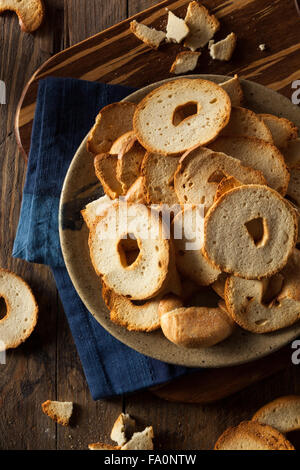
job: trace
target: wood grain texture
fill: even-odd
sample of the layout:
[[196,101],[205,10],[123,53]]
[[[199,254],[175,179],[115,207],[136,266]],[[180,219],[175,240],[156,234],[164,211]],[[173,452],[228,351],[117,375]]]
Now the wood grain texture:
[[[280,91],[287,96],[291,95],[291,81],[297,78],[300,71],[298,61],[300,45],[299,19],[292,1],[275,0],[271,3],[267,0],[239,0],[239,2],[219,0],[212,0],[204,3],[212,10],[221,21],[222,27],[216,36],[216,40],[223,38],[227,33],[234,31],[238,36],[238,44],[232,60],[227,63],[211,60],[207,49],[203,51],[195,73],[213,73],[227,75],[238,73],[241,77],[250,79]],[[24,150],[24,156],[29,152],[31,130],[39,79],[48,75],[67,76],[89,80],[124,84],[136,87],[141,87],[158,80],[170,77],[170,67],[176,55],[182,46],[171,44],[165,44],[157,51],[151,50],[132,35],[129,29],[130,20],[126,20],[86,40],[54,57],[40,68],[32,78],[24,93],[16,120],[16,130],[20,148]],[[166,6],[183,18],[189,0],[166,0],[162,3],[142,1],[144,2],[128,1],[128,15],[136,14],[136,19],[164,30],[166,23]],[[92,30],[95,31],[94,22],[99,10],[92,10],[93,1],[87,1],[86,15],[91,21]],[[122,19],[126,13],[123,8],[112,9],[112,2],[102,2],[108,9],[108,14],[113,11],[112,19],[117,13]],[[80,0],[70,3],[70,8],[77,20]],[[136,13],[146,5],[151,8],[146,12]],[[260,44],[266,44],[266,50],[262,52],[258,49]],[[126,6],[125,2],[117,4]],[[81,39],[77,33],[76,39]],[[284,21],[277,20],[284,17]]]
[[[210,449],[219,435],[227,427],[250,417],[263,404],[283,394],[300,393],[299,367],[291,366],[289,360],[284,370],[261,382],[216,403],[204,405],[166,402],[148,392],[143,391],[127,397],[124,404],[121,398],[92,402],[72,337],[60,303],[52,276],[47,267],[30,264],[10,257],[18,220],[26,167],[18,152],[13,130],[18,100],[25,85],[37,68],[54,54],[125,18],[158,3],[150,0],[46,0],[47,16],[42,28],[33,35],[27,35],[20,32],[16,16],[9,13],[0,17],[0,79],[7,83],[8,105],[0,105],[0,253],[0,265],[13,270],[25,278],[32,287],[39,303],[40,313],[37,328],[27,342],[16,350],[8,352],[6,365],[0,365],[0,449],[86,449],[89,442],[100,440],[110,442],[109,435],[114,420],[123,409],[135,415],[140,426],[153,424],[156,436],[156,444],[159,449]],[[271,3],[264,0],[219,2],[206,0],[204,4],[224,13],[222,34],[230,30],[241,31],[239,48],[233,62],[226,64],[213,63],[204,58],[199,65],[198,72],[234,73],[243,62],[244,72],[252,79],[261,83],[269,83],[274,87],[282,87],[285,94],[290,97],[290,81],[293,76],[299,77],[300,62],[298,49],[300,28],[294,28],[295,16],[291,1],[280,0]],[[141,87],[148,80],[163,78],[177,50],[176,45],[153,54],[158,66],[143,78],[137,67],[149,70],[150,52],[131,37],[131,45],[142,54],[133,60],[125,45],[118,47],[129,64],[115,69],[113,59],[104,48],[104,63],[112,62],[106,76],[107,81],[127,80],[131,84],[136,76]],[[75,411],[69,428],[61,428],[40,412],[40,406],[45,399],[74,399]],[[269,46],[265,54],[257,50],[257,45],[263,42]],[[97,53],[90,63],[102,67]],[[133,75],[122,76],[124,68]],[[274,22],[275,14],[281,21]],[[71,72],[75,68],[70,64]]]

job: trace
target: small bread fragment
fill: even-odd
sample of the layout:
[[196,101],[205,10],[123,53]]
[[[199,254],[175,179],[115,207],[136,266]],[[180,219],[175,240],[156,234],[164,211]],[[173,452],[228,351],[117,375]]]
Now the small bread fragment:
[[209,14],[208,10],[202,5],[195,1],[192,1],[188,6],[185,21],[190,30],[190,34],[188,36],[185,41],[184,46],[194,51],[199,48],[203,47],[212,39],[214,35],[220,28],[220,24],[217,18],[213,15]]
[[[122,186],[123,194],[126,194],[128,190],[136,180],[139,176],[140,172],[140,168],[143,158],[145,154],[145,150],[136,139],[135,137],[131,138],[130,142],[124,142],[124,146],[119,150],[118,156],[116,172],[116,177],[120,182]],[[114,144],[111,151],[111,154],[113,150]]]
[[252,111],[246,108],[238,107],[233,107],[231,111],[230,121],[229,122],[222,132],[222,136],[228,136],[235,137],[240,136],[255,137],[270,143],[273,143],[273,140],[271,132],[261,117]]
[[110,450],[121,450],[121,446],[114,446],[112,445],[99,442],[95,443],[92,443],[88,445],[88,449],[93,451]]
[[42,411],[53,420],[58,423],[64,426],[67,426],[73,412],[73,402],[64,402],[48,400],[42,404]]
[[174,189],[174,175],[178,165],[180,157],[166,156],[160,155],[155,153],[147,152],[143,160],[141,167],[141,172],[143,176],[144,191],[145,193],[147,204],[167,204],[171,206],[179,203]]
[[225,288],[225,299],[227,308],[234,321],[239,324],[242,328],[255,333],[267,333],[288,327],[296,322],[300,319],[300,290],[299,286],[300,266],[300,252],[295,249],[289,259],[287,264],[280,273],[268,279],[258,280],[248,280],[233,276],[229,277],[226,281]]
[[39,28],[44,18],[44,6],[42,0],[28,0],[24,1],[16,0],[0,0],[0,14],[8,10],[13,11],[17,14],[19,21],[20,26],[22,31],[29,33],[33,32]]
[[231,58],[233,54],[234,50],[236,46],[237,38],[236,34],[232,32],[224,39],[220,41],[215,43],[213,40],[209,42],[209,50],[211,57],[215,60],[225,61],[229,61]]
[[123,134],[114,141],[110,149],[110,153],[114,155],[122,155],[128,151],[132,146],[136,140],[136,137],[132,129],[124,134]]
[[287,147],[289,141],[298,138],[298,128],[292,122],[287,119],[278,117],[274,115],[268,114],[259,114],[258,116],[262,118],[264,122],[270,130],[272,135],[273,141],[275,146],[282,149]]
[[190,348],[205,348],[210,347],[224,340],[234,332],[234,323],[229,316],[223,310],[218,308],[198,307],[191,307],[187,308],[181,307],[163,314],[160,318],[161,327],[164,334],[170,341],[179,346]]
[[144,428],[144,431],[140,432],[135,432],[129,441],[121,447],[121,450],[153,450],[153,442],[154,434],[152,426],[151,426]]
[[283,434],[300,429],[300,395],[291,395],[289,396],[284,396],[276,399],[260,408],[253,416],[252,421],[257,421],[262,424],[266,424],[273,427]]
[[[151,152],[166,155],[172,155],[184,152],[197,145],[203,145],[215,139],[228,122],[230,117],[231,104],[229,96],[221,87],[208,80],[180,78],[164,84],[150,92],[138,105],[134,115],[133,124],[135,133],[142,146]],[[179,111],[182,115],[186,107],[196,110],[189,112],[188,116],[181,120],[176,119]]]
[[[291,255],[297,239],[297,219],[294,209],[277,192],[266,186],[258,185],[245,185],[230,190],[221,196],[213,205],[206,215],[204,225],[204,241],[203,250],[204,254],[213,265],[223,271],[248,279],[259,279],[272,276],[282,269],[286,264],[290,255]],[[260,240],[255,239],[253,234],[251,224],[255,220],[262,228]]]
[[1,312],[0,321],[0,351],[18,347],[22,343],[30,336],[36,326],[38,315],[38,306],[31,289],[27,283],[20,277],[14,273],[0,267],[0,300],[4,300],[6,311]]
[[118,417],[113,426],[110,437],[113,441],[117,442],[118,446],[121,446],[125,444],[128,440],[130,436],[134,433],[135,427],[135,420],[131,418],[129,414],[127,414],[121,413]]
[[229,428],[221,435],[214,446],[214,450],[295,450],[293,446],[285,437],[285,436],[275,429],[270,426],[253,421],[243,421],[238,426]]
[[244,96],[240,81],[237,74],[235,74],[234,77],[226,81],[219,84],[228,94],[231,100],[231,103],[233,107],[240,107],[243,101],[244,97]]
[[102,196],[98,199],[93,201],[85,206],[85,207],[81,212],[81,213],[86,224],[90,230],[92,226],[97,217],[105,213],[106,209],[114,202],[106,195],[105,195],[103,196]]
[[188,208],[184,211],[177,214],[173,220],[174,243],[176,255],[176,264],[179,271],[186,277],[192,280],[201,286],[205,286],[209,285],[217,279],[220,273],[220,271],[212,266],[203,255],[201,249],[203,242],[203,217],[201,217],[198,206]]
[[158,49],[158,48],[161,43],[166,37],[166,33],[162,31],[156,30],[155,28],[151,28],[141,23],[139,23],[134,19],[130,24],[130,29],[134,35],[148,46],[154,49]]
[[89,134],[87,142],[87,150],[95,155],[107,152],[110,152],[112,145],[119,137],[127,132],[132,130],[132,121],[136,106],[134,103],[122,101],[124,102],[119,102],[110,104],[101,109],[96,118],[95,123]]
[[289,168],[300,166],[300,139],[298,138],[299,139],[295,139],[288,142],[287,146],[283,151],[284,156],[285,160],[286,163]]
[[199,147],[184,154],[180,160],[179,165],[174,178],[174,187],[180,204],[202,204],[206,210],[213,204],[215,195],[220,182],[224,177],[233,176],[237,179],[245,184],[266,184],[265,179],[261,172],[254,169],[249,166],[244,166],[239,159],[230,157],[224,153],[218,152],[214,152],[204,147]]
[[101,184],[105,193],[111,199],[115,199],[124,194],[123,188],[116,175],[117,171],[118,155],[112,155],[108,153],[103,153],[105,154],[100,154],[95,157],[94,162],[95,173]]
[[268,185],[283,195],[286,194],[290,178],[290,175],[282,154],[274,145],[257,138],[251,137],[220,137],[208,146],[216,152],[222,152],[241,161],[243,165],[248,166],[260,171],[266,179]]
[[183,19],[180,18],[175,15],[172,11],[168,11],[168,18],[166,34],[166,40],[169,42],[179,43],[184,39],[186,38],[189,33],[189,28]]
[[130,331],[138,331],[151,332],[160,328],[160,323],[158,313],[158,309],[161,296],[160,295],[142,303],[142,305],[137,305],[125,296],[122,296],[117,294],[103,285],[102,292],[103,299],[105,303],[110,311],[110,318],[113,323],[120,325],[126,328]]
[[196,68],[199,57],[201,54],[201,52],[184,51],[179,53],[178,53],[170,69],[170,73],[176,74],[177,75],[186,73],[192,71]]

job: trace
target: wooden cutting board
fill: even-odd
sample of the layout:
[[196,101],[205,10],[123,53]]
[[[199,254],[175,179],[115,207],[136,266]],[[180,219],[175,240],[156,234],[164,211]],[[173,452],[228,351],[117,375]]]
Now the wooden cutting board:
[[[170,77],[169,69],[177,53],[184,48],[174,44],[165,44],[157,51],[153,51],[138,40],[129,30],[129,24],[132,18],[162,30],[166,24],[166,8],[170,9],[180,16],[184,17],[189,0],[166,0],[150,8],[52,57],[39,68],[27,84],[22,94],[16,115],[15,127],[17,140],[22,154],[26,157],[30,147],[30,140],[39,80],[48,76],[70,77],[88,80],[127,85],[139,88],[156,81]],[[212,0],[203,2],[219,17],[222,26],[215,39],[224,38],[227,33],[234,31],[238,36],[238,44],[232,60],[228,63],[214,61],[210,58],[207,50],[203,50],[195,73],[231,75],[237,73],[242,77],[255,81],[279,91],[290,98],[291,94],[291,82],[299,78],[300,62],[299,58],[300,42],[299,18],[293,0],[237,0]],[[259,44],[266,44],[266,51],[260,51]]]
[[[129,31],[129,24],[132,18],[162,30],[166,24],[166,7],[180,16],[184,17],[189,0],[166,0],[54,56],[41,66],[32,77],[23,91],[17,111],[15,126],[17,140],[22,155],[27,158],[30,146],[30,140],[39,80],[49,76],[67,77],[140,87],[170,77],[169,69],[177,53],[184,48],[174,44],[165,44],[157,51],[153,51],[136,39]],[[291,83],[300,77],[300,34],[299,21],[294,2],[283,0],[244,0],[234,1],[216,0],[204,2],[221,20],[221,28],[216,36],[217,40],[225,37],[229,32],[234,31],[238,37],[238,44],[232,60],[228,63],[214,61],[210,58],[207,50],[203,51],[195,72],[228,75],[236,74],[270,87],[290,97],[292,92]],[[273,355],[250,364],[230,368],[204,370],[182,378],[151,390],[157,395],[167,400],[184,402],[207,403],[218,400],[283,369],[289,365],[291,351],[289,346]],[[260,43],[266,45],[264,52],[259,49]]]

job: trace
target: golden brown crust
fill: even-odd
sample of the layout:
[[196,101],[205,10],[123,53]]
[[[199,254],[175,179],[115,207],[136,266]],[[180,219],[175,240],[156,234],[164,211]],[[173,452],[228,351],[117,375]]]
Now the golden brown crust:
[[214,200],[215,202],[224,194],[230,190],[237,187],[242,186],[242,183],[232,176],[230,176],[222,179],[218,185]]
[[132,120],[131,118],[136,108],[134,103],[127,101],[112,103],[102,108],[96,117],[94,126],[92,128],[88,136],[87,143],[87,150],[94,155],[109,152],[114,142],[123,134],[132,130]]
[[[275,429],[267,425],[265,425],[252,421],[243,421],[238,426],[229,428],[221,435],[214,446],[214,450],[295,450],[293,446],[285,437],[285,436]],[[257,448],[254,447],[256,443]]]
[[41,0],[31,0],[25,5],[16,0],[4,0],[3,5],[0,5],[0,14],[8,10],[13,11],[16,13],[19,19],[19,23],[22,31],[29,33],[33,32],[39,28],[43,21],[45,12],[44,2]]
[[[35,319],[30,329],[28,329],[24,335],[17,341],[8,345],[6,345],[6,349],[15,349],[28,339],[28,338],[32,333],[37,323],[38,318],[39,308],[32,290],[31,288],[21,277],[5,268],[0,268],[0,273],[7,273],[14,276],[16,278],[23,284],[30,293],[32,300],[34,304],[34,309],[33,316]],[[5,322],[6,318],[11,312],[8,300],[4,292],[0,292],[0,298],[3,297],[6,303],[7,307],[7,314],[4,318],[0,319],[0,324]]]
[[[112,322],[118,325],[125,327],[129,331],[141,331],[149,333],[156,330],[160,328],[159,316],[158,315],[159,302],[156,298],[148,300],[144,304],[140,306],[133,304],[130,300],[123,296],[118,295],[110,289],[102,282],[102,296],[105,303],[107,307],[110,311],[110,318]],[[128,309],[131,309],[134,315],[140,315],[145,307],[145,305],[152,305],[157,312],[157,320],[150,325],[145,325],[140,326],[133,321],[128,319],[125,314]]]
[[[278,148],[271,143],[256,137],[242,136],[234,136],[234,137],[222,135],[209,145],[209,148],[213,149],[214,151],[223,152],[241,161],[243,165],[247,166],[247,164],[252,167],[263,173],[268,185],[270,186],[284,196],[286,194],[288,187],[290,178],[290,174],[283,155]],[[277,184],[273,180],[273,185],[270,180],[270,174],[267,176],[262,168],[258,167],[257,160],[253,164],[253,161],[247,161],[247,159],[243,158],[236,153],[236,149],[232,150],[232,145],[237,147],[241,146],[244,152],[245,147],[247,151],[254,155],[258,155],[262,154],[261,158],[263,159],[265,151],[270,161],[269,169],[271,169],[273,165],[277,173],[277,165],[280,170],[280,186],[279,183],[277,174]],[[271,161],[270,157],[271,153],[273,155]]]
[[[155,43],[150,41],[147,37],[140,34],[139,34],[138,30],[138,26],[142,23],[138,23],[136,20],[132,20],[130,24],[130,29],[133,34],[140,40],[145,44],[151,48],[155,50],[157,50],[164,38],[162,36],[162,38],[159,42]],[[156,28],[150,28],[153,29],[159,33],[163,33],[161,31],[157,30],[154,29]]]
[[114,446],[112,445],[99,442],[95,443],[92,443],[88,445],[89,450],[95,451],[108,450],[121,450],[121,446]]
[[121,184],[118,180],[116,174],[117,168],[118,156],[107,153],[97,155],[94,159],[94,164],[95,174],[98,179],[103,187],[105,193],[113,200],[124,194],[124,192]]
[[282,271],[271,278],[265,278],[260,281],[255,280],[255,284],[247,284],[249,281],[233,276],[228,277],[225,284],[224,296],[228,312],[234,321],[239,324],[241,328],[257,334],[269,333],[290,326],[299,320],[300,316],[300,297],[299,278],[300,264],[300,252],[295,249],[287,264]]
[[218,308],[198,307],[190,307],[186,308],[182,307],[163,313],[160,317],[161,327],[164,334],[170,341],[177,345],[189,348],[205,348],[210,347],[224,340],[234,332],[234,323],[224,310]]

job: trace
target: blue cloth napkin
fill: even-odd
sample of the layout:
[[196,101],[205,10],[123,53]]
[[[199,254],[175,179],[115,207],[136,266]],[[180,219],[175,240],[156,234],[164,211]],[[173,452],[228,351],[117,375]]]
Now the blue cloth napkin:
[[91,393],[95,400],[106,397],[130,392],[162,383],[188,372],[190,369],[175,366],[158,361],[138,353],[121,343],[104,330],[87,310],[77,294],[67,273],[60,247],[58,228],[58,212],[60,195],[63,182],[70,163],[81,142],[93,124],[96,115],[102,107],[112,102],[119,101],[134,90],[122,86],[94,83],[72,79],[48,78],[40,81],[26,179],[18,228],[13,250],[13,256],[32,262],[45,264],[51,267],[64,308],[80,357]]

